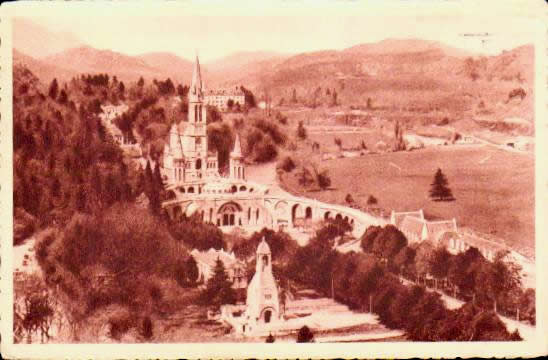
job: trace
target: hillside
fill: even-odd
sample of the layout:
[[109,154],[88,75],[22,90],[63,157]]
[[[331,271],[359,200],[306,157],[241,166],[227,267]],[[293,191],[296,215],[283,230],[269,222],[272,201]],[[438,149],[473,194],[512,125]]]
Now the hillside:
[[[48,84],[55,78],[66,81],[70,79],[75,73],[72,71],[59,66],[54,65],[44,61],[36,59],[17,50],[13,48],[13,61],[14,65],[20,65],[24,66],[41,79],[43,83]],[[15,66],[14,67],[15,72]]]
[[[298,106],[333,106],[333,92],[337,93],[336,108],[363,108],[370,102],[375,108],[390,111],[408,111],[428,117],[434,113],[439,119],[448,118],[451,123],[460,123],[474,119],[498,121],[508,118],[520,118],[532,124],[534,117],[533,74],[534,49],[532,45],[522,46],[495,56],[471,56],[467,52],[447,46],[438,42],[413,39],[388,39],[375,43],[358,45],[340,51],[328,50],[290,55],[268,52],[239,52],[206,64],[202,69],[206,85],[210,88],[244,85],[253,90],[259,99],[266,89],[273,98],[273,104],[286,103],[296,94]],[[147,53],[137,56],[130,56],[108,50],[100,50],[81,45],[38,60],[15,52],[15,62],[24,63],[46,83],[54,77],[66,80],[79,73],[108,73],[126,81],[133,81],[142,76],[146,79],[163,79],[170,77],[173,81],[185,83],[191,76],[192,62],[168,52]]]
[[[372,44],[364,44],[340,51],[330,50],[299,54],[288,58],[269,69],[248,75],[244,82],[259,95],[266,87],[274,99],[273,103],[287,102],[296,93],[298,105],[331,106],[333,90],[337,93],[337,105],[344,107],[365,107],[369,98],[374,107],[394,111],[412,111],[422,116],[436,112],[440,120],[447,116],[450,121],[473,118],[486,118],[496,121],[511,117],[519,117],[532,124],[534,119],[533,72],[534,49],[532,45],[526,45],[495,56],[470,56],[466,52],[451,48],[436,42],[412,40],[387,40]],[[525,96],[511,96],[517,92]]]
[[172,53],[166,52],[155,52],[151,53],[147,53],[137,56],[136,57],[152,68],[158,69],[156,70],[171,77],[178,82],[186,82],[190,79],[192,75],[193,63],[190,61],[182,58]]
[[84,46],[76,48],[70,49],[57,54],[46,57],[44,61],[51,64],[63,64],[64,68],[71,70],[76,73],[102,73],[107,72],[112,75],[116,75],[119,78],[125,80],[136,80],[141,76],[148,78],[158,76],[159,70],[149,65],[141,59],[109,50],[100,50],[87,46]]
[[268,73],[276,66],[289,57],[289,55],[272,52],[256,51],[258,52],[238,52],[214,61],[204,64],[205,69],[209,72],[209,78],[206,74],[206,80],[210,85],[215,86],[239,85],[246,84],[246,86],[260,86],[263,74]]

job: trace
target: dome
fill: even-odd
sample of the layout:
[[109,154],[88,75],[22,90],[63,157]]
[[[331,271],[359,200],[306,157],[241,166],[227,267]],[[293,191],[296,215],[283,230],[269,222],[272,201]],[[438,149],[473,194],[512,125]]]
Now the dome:
[[264,236],[263,238],[259,245],[257,249],[257,254],[269,254],[271,253],[270,248],[266,241],[265,240]]

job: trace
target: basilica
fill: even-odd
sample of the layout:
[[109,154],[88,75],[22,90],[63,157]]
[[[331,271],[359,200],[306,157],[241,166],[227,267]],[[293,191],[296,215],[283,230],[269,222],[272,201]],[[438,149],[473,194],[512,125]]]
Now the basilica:
[[[163,171],[168,183],[193,184],[200,190],[204,183],[219,178],[218,159],[217,153],[208,150],[207,131],[207,113],[204,101],[204,92],[199,61],[196,57],[191,85],[189,90],[188,99],[189,106],[188,111],[188,121],[177,124],[173,124],[169,132],[169,139],[164,149],[163,158]],[[242,164],[242,157],[240,141],[237,136],[234,148],[230,158],[230,177],[237,179],[245,179],[245,170]]]
[[356,234],[364,231],[364,227],[372,223],[378,223],[377,219],[353,209],[333,204],[322,203],[316,200],[294,196],[282,190],[274,184],[265,184],[249,181],[245,165],[240,137],[236,135],[233,148],[229,157],[229,171],[221,174],[219,170],[218,153],[208,150],[207,127],[207,116],[204,87],[198,58],[196,58],[188,98],[189,107],[187,121],[181,121],[172,125],[164,148],[161,169],[166,186],[167,199],[161,204],[167,216],[174,220],[197,215],[202,221],[217,225],[224,232],[240,231],[250,233],[266,228],[289,231],[297,240],[302,234],[303,240],[313,233],[314,226],[329,218],[343,219],[353,225]]

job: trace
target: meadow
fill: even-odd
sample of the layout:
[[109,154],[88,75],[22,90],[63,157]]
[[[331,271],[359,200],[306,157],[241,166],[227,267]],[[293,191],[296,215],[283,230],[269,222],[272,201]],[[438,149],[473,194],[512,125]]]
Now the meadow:
[[[321,154],[311,152],[309,146],[302,144],[293,156],[301,166],[314,164],[320,169],[328,169],[332,182],[331,189],[321,191],[314,186],[305,190],[297,181],[300,168],[282,177],[284,185],[289,191],[328,202],[344,204],[346,195],[350,193],[356,202],[365,207],[368,196],[372,195],[378,199],[378,206],[388,212],[392,210],[401,211],[424,209],[426,217],[433,219],[456,219],[459,227],[466,227],[504,239],[511,246],[534,248],[534,158],[529,155],[512,153],[487,146],[470,146],[462,145],[434,147],[410,152],[391,152],[367,155],[355,158],[343,158],[321,161]],[[434,174],[440,167],[447,178],[456,200],[449,202],[436,202],[429,199],[428,194]],[[321,147],[333,147],[333,135],[313,134],[308,141],[319,141]],[[342,135],[343,143],[356,143],[359,138],[355,135],[348,139]]]

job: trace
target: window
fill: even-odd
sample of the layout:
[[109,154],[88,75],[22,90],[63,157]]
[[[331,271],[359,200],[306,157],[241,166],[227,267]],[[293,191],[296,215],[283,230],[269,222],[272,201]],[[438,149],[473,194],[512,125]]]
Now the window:
[[273,297],[272,296],[271,294],[265,294],[265,299],[269,300]]

